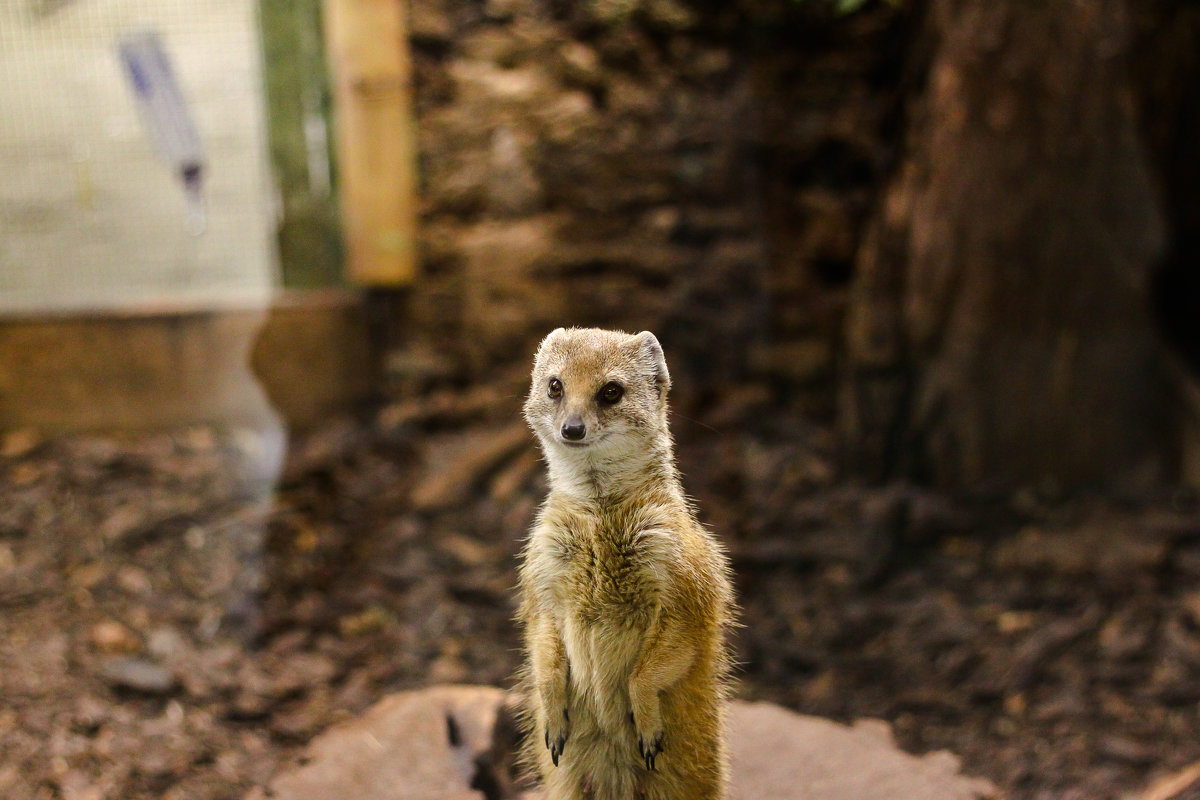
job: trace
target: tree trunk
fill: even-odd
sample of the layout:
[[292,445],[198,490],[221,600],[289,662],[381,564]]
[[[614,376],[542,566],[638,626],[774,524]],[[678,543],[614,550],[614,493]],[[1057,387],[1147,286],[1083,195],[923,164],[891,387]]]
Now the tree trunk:
[[1178,471],[1181,482],[1200,488],[1200,192],[1200,108],[1195,101],[1195,88],[1200,82],[1200,6],[1164,0],[1141,0],[1134,5],[1136,25],[1134,71],[1144,133],[1167,203],[1168,247],[1152,281],[1153,305],[1159,328],[1170,347],[1165,361],[1176,404],[1174,410],[1182,431],[1178,445]]
[[926,22],[932,48],[927,83],[910,110],[908,149],[861,247],[847,321],[847,366],[839,408],[851,464],[874,478],[913,478],[948,487],[993,488],[1048,484],[1062,489],[1153,476],[1159,441],[1154,337],[1147,299],[1148,268],[1162,245],[1162,221],[1141,149],[1126,64],[1126,0],[930,0]]

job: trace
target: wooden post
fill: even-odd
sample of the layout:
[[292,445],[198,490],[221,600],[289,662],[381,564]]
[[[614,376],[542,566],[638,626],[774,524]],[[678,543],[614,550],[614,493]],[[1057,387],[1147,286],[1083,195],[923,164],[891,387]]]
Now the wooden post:
[[416,269],[415,127],[411,115],[411,62],[408,47],[405,3],[400,0],[325,0],[325,27],[333,87],[338,183],[347,250],[348,278],[354,284],[385,287],[406,285],[413,280]]

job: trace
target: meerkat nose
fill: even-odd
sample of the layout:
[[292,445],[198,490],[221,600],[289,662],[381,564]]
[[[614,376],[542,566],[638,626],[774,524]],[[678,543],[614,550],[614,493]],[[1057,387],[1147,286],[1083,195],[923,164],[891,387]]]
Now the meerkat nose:
[[571,415],[563,424],[560,431],[562,438],[569,441],[579,441],[585,438],[586,432],[586,427],[578,415]]

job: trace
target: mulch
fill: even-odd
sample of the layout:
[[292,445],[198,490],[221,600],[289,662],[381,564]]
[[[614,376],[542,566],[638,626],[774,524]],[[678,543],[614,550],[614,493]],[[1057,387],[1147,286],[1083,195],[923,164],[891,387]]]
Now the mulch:
[[[312,736],[395,690],[450,681],[508,685],[521,655],[512,619],[515,554],[545,489],[540,462],[516,415],[520,387],[509,393],[438,391],[292,436],[279,476],[270,470],[279,432],[199,427],[156,434],[47,437],[19,430],[0,437],[0,795],[9,798],[218,800],[240,798],[294,760]],[[761,387],[745,386],[673,419],[681,468],[705,520],[729,545],[743,612],[736,638],[741,696],[843,720],[872,717],[889,721],[901,746],[916,752],[948,748],[962,757],[965,771],[990,778],[1013,800],[1181,800],[1198,794],[1193,766],[1200,760],[1200,517],[1195,493],[1169,489],[1153,497],[1045,497],[1032,490],[989,500],[960,501],[907,485],[868,487],[840,480],[830,431],[791,417]]]

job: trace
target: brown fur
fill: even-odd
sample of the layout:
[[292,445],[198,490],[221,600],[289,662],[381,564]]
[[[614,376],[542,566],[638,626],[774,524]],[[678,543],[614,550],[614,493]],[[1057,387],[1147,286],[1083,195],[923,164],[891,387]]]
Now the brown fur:
[[[668,371],[657,339],[647,331],[636,335],[589,329],[558,329],[538,349],[525,414],[542,445],[550,476],[550,493],[529,536],[520,572],[521,613],[528,659],[521,679],[525,695],[526,761],[542,779],[549,800],[715,800],[724,797],[727,771],[724,724],[729,665],[724,633],[732,623],[733,605],[727,559],[715,539],[699,525],[679,483],[667,421]],[[562,425],[582,425],[587,432],[577,445],[568,442]],[[604,401],[601,390],[612,382],[625,389],[614,403]],[[550,379],[558,380],[561,396],[550,397]]]

